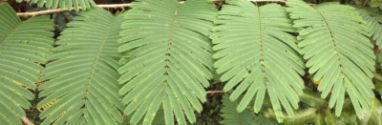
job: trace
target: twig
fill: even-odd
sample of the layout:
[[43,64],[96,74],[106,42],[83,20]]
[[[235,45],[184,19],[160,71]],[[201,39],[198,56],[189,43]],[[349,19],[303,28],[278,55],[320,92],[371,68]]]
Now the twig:
[[221,93],[226,93],[222,90],[210,90],[206,92],[208,93],[206,94],[210,94]]
[[131,3],[128,3],[124,4],[109,4],[101,5],[97,5],[97,7],[104,8],[119,8],[130,7],[131,5]]
[[[60,12],[71,11],[75,9],[75,8],[70,9],[72,10],[66,9],[52,9],[40,11],[32,12],[17,13],[17,16],[24,17],[33,17],[35,16],[48,14]],[[127,4],[106,4],[96,5],[97,7],[104,8],[122,8],[129,7],[132,5],[129,3]]]
[[360,7],[360,3],[358,1],[354,0],[355,5],[358,7]]
[[363,7],[367,6],[366,5],[369,1],[370,0],[364,0],[362,6]]
[[29,120],[26,116],[22,117],[21,120],[22,120],[24,124],[29,125],[36,125],[34,123]]
[[[283,0],[249,0],[247,1],[254,2],[277,2],[284,3],[287,1]],[[213,2],[221,2],[226,0],[210,0]]]
[[287,1],[283,0],[250,0],[248,1],[255,2],[277,2],[284,3]]
[[48,14],[60,12],[69,11],[68,9],[50,9],[52,10],[47,10],[35,12],[31,12],[17,13],[17,16],[24,17],[33,17],[35,16]]
[[[72,11],[76,8],[72,8],[71,10],[67,9],[50,9],[41,11],[33,12],[29,12],[17,13],[17,16],[24,17],[33,17],[35,16],[48,14],[61,12]],[[129,3],[125,4],[108,4],[96,5],[97,7],[104,8],[122,8],[129,7],[132,5]],[[284,0],[250,0],[248,1],[255,2],[278,2],[283,3],[286,1]],[[212,0],[210,1],[215,2],[223,1],[225,0]],[[178,3],[184,3],[184,1],[182,1]]]

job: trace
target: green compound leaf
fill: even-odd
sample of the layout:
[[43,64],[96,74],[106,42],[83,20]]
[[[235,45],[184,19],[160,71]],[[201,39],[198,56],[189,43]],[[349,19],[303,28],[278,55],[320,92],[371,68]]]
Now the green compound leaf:
[[50,57],[51,63],[47,64],[46,69],[43,71],[44,75],[43,79],[47,81],[38,87],[40,91],[39,96],[44,99],[38,103],[37,108],[41,108],[49,104],[54,103],[40,114],[40,118],[45,120],[40,125],[49,125],[53,123],[56,125],[78,125],[82,124],[91,125],[116,125],[121,123],[123,118],[120,112],[124,107],[121,102],[121,96],[117,93],[121,86],[118,82],[119,75],[117,71],[119,67],[117,60],[120,56],[117,50],[118,45],[117,40],[120,38],[119,33],[121,30],[120,26],[123,20],[123,16],[114,16],[109,12],[100,8],[94,8],[88,11],[79,13],[63,32],[56,43],[57,47],[53,49],[53,53]]
[[330,93],[329,107],[333,109],[335,105],[335,115],[340,116],[343,108],[346,92],[350,98],[359,119],[363,119],[362,110],[369,110],[374,96],[373,90],[374,88],[371,78],[373,78],[375,59],[376,58],[373,51],[373,46],[369,39],[369,30],[364,20],[359,16],[357,11],[353,7],[349,6],[341,5],[337,3],[328,3],[312,7],[300,0],[288,0],[287,4],[290,17],[295,20],[294,23],[294,27],[299,28],[304,28],[299,33],[298,39],[302,41],[298,45],[303,48],[304,54],[304,58],[308,60],[305,66],[310,67],[309,73],[313,75],[314,73],[313,82],[322,79],[317,89],[321,92],[321,98],[327,98]]
[[24,109],[28,109],[32,106],[29,101],[35,98],[34,94],[29,90],[35,90],[36,86],[36,83],[40,82],[41,72],[44,68],[39,64],[46,64],[48,55],[50,54],[50,49],[53,48],[53,32],[51,32],[54,27],[53,21],[47,16],[42,16],[31,18],[23,22],[17,17],[13,8],[6,3],[0,3],[0,78],[0,125],[11,125],[15,124],[20,125],[22,124],[20,118],[26,116]]
[[125,16],[125,20],[122,25],[123,30],[121,33],[122,37],[119,41],[121,44],[118,51],[129,53],[129,58],[118,71],[122,75],[118,81],[124,86],[119,90],[120,94],[124,96],[122,102],[128,105],[124,112],[127,115],[131,115],[130,124],[137,124],[143,118],[143,124],[151,124],[158,109],[163,108],[166,124],[169,125],[174,124],[176,119],[177,124],[183,125],[187,123],[186,120],[192,123],[196,122],[195,112],[201,112],[203,108],[200,102],[206,102],[206,93],[205,88],[209,86],[209,82],[213,77],[210,70],[213,69],[212,49],[210,41],[208,37],[211,33],[212,21],[216,19],[217,10],[214,4],[207,0],[189,0],[181,4],[176,0],[139,0],[131,5],[132,9],[127,12]]
[[215,23],[214,31],[215,31],[213,43],[217,44],[212,48],[217,51],[213,56],[217,60],[214,65],[217,69],[217,73],[222,74],[220,80],[227,83],[224,88],[225,92],[234,89],[230,99],[235,100],[244,93],[244,96],[237,108],[239,112],[243,111],[252,100],[256,100],[254,103],[254,110],[256,113],[260,111],[266,94],[269,96],[278,121],[282,122],[284,116],[282,110],[283,108],[289,116],[294,116],[293,110],[298,108],[299,95],[304,87],[303,81],[300,76],[304,74],[304,64],[300,56],[295,37],[287,32],[296,31],[292,26],[292,22],[288,17],[286,10],[278,4],[268,4],[260,7],[246,0],[227,0],[219,14],[218,19]]

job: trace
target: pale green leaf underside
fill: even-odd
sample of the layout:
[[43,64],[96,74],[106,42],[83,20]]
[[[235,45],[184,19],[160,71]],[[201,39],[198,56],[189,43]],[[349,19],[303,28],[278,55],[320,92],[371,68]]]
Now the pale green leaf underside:
[[282,109],[286,110],[289,116],[293,116],[293,109],[298,109],[299,95],[304,87],[303,82],[300,76],[304,74],[303,69],[304,65],[300,56],[295,37],[286,32],[294,32],[292,25],[284,8],[276,4],[269,4],[259,7],[246,0],[227,0],[219,14],[217,21],[215,21],[216,27],[214,27],[215,37],[213,41],[215,45],[213,49],[217,51],[213,56],[217,59],[214,65],[217,69],[217,73],[222,73],[221,81],[228,81],[224,88],[225,92],[237,86],[230,97],[231,100],[236,100],[240,95],[245,94],[236,110],[242,112],[252,99],[256,100],[254,106],[254,112],[260,112],[265,96],[269,95],[272,105],[277,117],[278,121],[281,122],[283,116]]
[[322,92],[320,97],[325,98],[331,93],[329,104],[329,107],[333,108],[336,104],[335,110],[336,117],[340,115],[344,103],[345,93],[347,93],[351,99],[354,107],[359,118],[362,118],[362,113],[361,109],[369,109],[374,95],[372,91],[374,86],[371,80],[373,76],[375,57],[373,50],[373,46],[370,42],[368,36],[368,28],[358,13],[353,7],[330,3],[316,6],[314,8],[302,1],[298,0],[289,0],[287,3],[291,18],[296,20],[294,22],[294,27],[299,28],[304,28],[299,33],[298,39],[302,41],[298,45],[303,48],[304,54],[304,58],[309,60],[308,61],[305,66],[310,67],[309,73],[314,75],[313,81],[317,81],[322,79],[317,89]]
[[239,113],[236,109],[236,108],[239,104],[239,101],[231,101],[228,94],[224,94],[222,99],[223,107],[221,110],[221,116],[223,119],[220,123],[224,125],[277,125],[277,123],[276,122],[269,119],[260,114],[258,115],[253,112],[252,109],[250,109],[246,108],[244,111]]
[[58,8],[63,9],[67,9],[72,10],[73,7],[76,11],[82,10],[86,10],[91,8],[95,6],[97,4],[92,0],[17,0],[15,1],[20,2],[24,1],[29,2],[36,3],[38,7],[45,7],[51,9],[56,9]]
[[28,101],[34,99],[34,94],[27,89],[35,89],[36,87],[35,83],[40,82],[40,74],[43,67],[39,64],[45,64],[47,56],[51,53],[48,50],[52,48],[53,40],[52,36],[53,24],[51,20],[46,16],[42,16],[29,19],[23,22],[17,17],[15,11],[6,3],[0,3],[0,77],[0,124],[5,125],[16,124],[21,125],[20,118],[26,115],[23,109],[29,109],[31,105]]
[[43,79],[48,81],[42,84],[39,88],[41,91],[39,96],[45,98],[37,104],[38,109],[51,102],[56,101],[52,106],[48,108],[40,114],[40,118],[44,118],[42,125],[53,123],[60,125],[65,123],[71,125],[85,124],[92,125],[115,125],[122,122],[122,116],[119,111],[124,108],[121,102],[121,97],[118,93],[121,86],[118,82],[119,75],[117,71],[119,67],[117,60],[119,56],[117,51],[120,28],[123,18],[122,16],[116,17],[109,12],[100,8],[95,8],[88,11],[80,13],[74,20],[68,24],[68,28],[64,30],[56,43],[59,46],[53,49],[53,53],[49,59],[53,61],[48,64],[43,72],[44,74]]
[[204,88],[209,86],[209,80],[213,78],[210,70],[212,66],[211,44],[208,36],[217,11],[213,3],[207,0],[188,0],[183,4],[179,4],[177,0],[139,0],[132,4],[132,9],[127,12],[122,27],[124,30],[120,33],[123,37],[118,41],[122,44],[119,48],[119,52],[125,52],[130,54],[129,61],[123,64],[119,71],[122,75],[118,81],[125,86],[120,90],[120,94],[124,95],[122,102],[129,105],[124,112],[128,115],[132,114],[131,124],[137,124],[140,119],[144,116],[143,124],[151,124],[156,112],[160,107],[162,103],[167,125],[174,124],[174,114],[178,124],[186,124],[186,119],[193,124],[196,120],[194,113],[195,111],[200,112],[202,109],[200,102],[206,102],[206,93]]
[[376,44],[379,48],[380,50],[382,47],[382,16],[379,11],[379,9],[373,8],[367,8],[363,9],[359,9],[358,11],[361,17],[367,22],[367,26],[368,26],[370,30],[370,34],[375,42]]

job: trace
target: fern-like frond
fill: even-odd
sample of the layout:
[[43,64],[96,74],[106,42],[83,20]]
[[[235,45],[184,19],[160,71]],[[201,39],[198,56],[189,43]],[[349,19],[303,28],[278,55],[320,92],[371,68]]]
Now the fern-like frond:
[[358,11],[360,15],[367,23],[367,25],[370,30],[370,34],[375,42],[376,44],[379,48],[380,50],[382,47],[382,16],[380,12],[379,13],[379,9],[375,8],[367,8],[363,9],[359,9]]
[[95,0],[15,0],[18,2],[22,2],[24,1],[29,2],[36,3],[38,7],[44,7],[52,9],[60,8],[61,9],[67,9],[72,10],[73,6],[76,11],[82,10],[86,10],[91,8],[95,6],[96,5],[94,1]]
[[373,52],[373,46],[368,37],[368,28],[365,21],[359,16],[357,11],[353,7],[331,3],[324,4],[312,7],[300,0],[288,0],[287,5],[289,6],[288,10],[290,13],[291,18],[295,19],[294,23],[294,27],[299,28],[304,28],[299,33],[298,39],[302,41],[298,45],[303,48],[304,54],[304,58],[308,60],[305,66],[310,67],[309,72],[310,74],[314,74],[313,80],[316,81],[322,79],[317,89],[322,92],[320,97],[325,98],[330,94],[329,107],[333,108],[336,104],[335,111],[336,116],[340,116],[344,103],[345,93],[347,93],[350,97],[358,117],[362,119],[362,109],[370,109],[374,95],[372,90],[374,86],[371,79],[373,75],[375,60],[375,56]]
[[186,124],[186,119],[193,124],[196,120],[194,111],[200,112],[203,108],[200,102],[206,102],[206,93],[204,88],[209,86],[209,80],[213,78],[210,70],[213,66],[212,60],[210,39],[207,36],[211,33],[212,22],[215,18],[217,10],[213,4],[207,0],[188,0],[183,4],[179,4],[177,0],[139,0],[132,4],[132,9],[127,12],[122,27],[124,29],[120,34],[124,37],[119,40],[122,44],[119,48],[119,52],[128,52],[131,56],[129,60],[118,70],[122,75],[118,81],[125,86],[120,90],[120,94],[124,95],[122,102],[129,105],[124,111],[127,115],[132,114],[131,124],[136,124],[144,117],[143,124],[150,124],[156,113],[162,103],[167,125],[174,124],[174,113],[177,123],[181,125]]
[[122,122],[123,117],[119,111],[124,108],[121,102],[121,96],[117,93],[121,86],[118,82],[119,75],[117,71],[119,67],[117,60],[120,56],[117,50],[118,45],[117,41],[119,38],[120,26],[123,20],[122,16],[116,17],[109,12],[100,8],[95,8],[88,11],[80,13],[74,20],[68,24],[68,28],[64,30],[56,43],[58,47],[53,49],[53,54],[49,58],[52,62],[48,64],[43,72],[43,79],[48,81],[39,86],[39,90],[43,90],[38,95],[44,99],[38,103],[37,108],[41,108],[50,103],[56,101],[48,108],[40,114],[40,118],[44,119],[43,124],[50,124],[54,122],[56,124],[72,124],[76,125],[80,124],[97,125],[115,125]]
[[224,94],[222,99],[223,107],[221,110],[222,113],[221,116],[223,119],[220,123],[224,125],[277,125],[277,122],[274,121],[265,117],[262,115],[261,114],[257,115],[252,111],[254,109],[248,108],[247,108],[243,111],[239,113],[236,109],[236,108],[239,104],[239,101],[231,101],[228,94]]
[[20,118],[26,115],[23,109],[27,109],[31,107],[29,100],[34,99],[34,94],[27,89],[31,89],[34,90],[36,87],[36,83],[40,81],[40,74],[43,68],[40,64],[45,64],[53,43],[52,33],[53,27],[53,22],[46,16],[41,16],[29,19],[23,22],[17,17],[15,11],[6,3],[0,3],[0,78],[0,125],[9,125],[14,124],[21,125]]
[[240,95],[245,94],[237,109],[240,112],[244,110],[254,97],[254,110],[256,113],[260,111],[265,97],[268,94],[277,117],[278,121],[281,122],[283,117],[282,108],[284,108],[289,116],[293,116],[293,110],[298,108],[299,96],[302,92],[304,85],[300,75],[304,74],[303,68],[304,64],[299,54],[295,37],[287,32],[293,32],[292,21],[288,19],[287,11],[279,5],[275,4],[268,4],[260,7],[246,0],[228,0],[219,13],[218,20],[214,23],[218,26],[214,27],[215,33],[213,43],[218,44],[213,47],[217,52],[212,56],[217,59],[214,65],[217,69],[217,73],[222,74],[221,81],[228,81],[224,88],[225,92],[234,89],[230,99],[235,101]]

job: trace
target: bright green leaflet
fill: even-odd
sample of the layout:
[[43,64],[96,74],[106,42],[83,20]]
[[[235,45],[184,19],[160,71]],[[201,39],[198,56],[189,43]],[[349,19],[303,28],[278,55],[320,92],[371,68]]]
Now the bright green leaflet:
[[57,47],[53,49],[53,53],[48,60],[53,61],[48,64],[43,72],[43,79],[48,80],[39,87],[40,92],[39,96],[45,99],[37,104],[38,109],[53,101],[58,101],[40,114],[40,118],[44,118],[42,125],[48,125],[52,123],[59,125],[61,124],[74,125],[84,124],[93,125],[116,125],[122,122],[123,118],[120,112],[125,107],[120,103],[121,97],[118,93],[121,86],[118,82],[119,75],[117,71],[119,67],[118,60],[120,55],[117,50],[118,45],[119,33],[121,30],[120,26],[123,20],[123,16],[116,17],[109,12],[100,8],[96,8],[80,13],[74,20],[68,24],[68,28],[64,30],[56,43]]
[[309,72],[310,74],[314,75],[313,80],[316,81],[322,78],[322,80],[317,89],[322,92],[320,97],[325,98],[330,94],[329,107],[332,108],[335,106],[335,112],[336,116],[340,116],[343,106],[346,92],[348,94],[352,102],[358,118],[363,118],[362,109],[366,110],[370,109],[374,96],[373,90],[374,86],[371,79],[373,76],[375,60],[375,56],[373,52],[373,46],[369,39],[368,32],[369,30],[364,20],[359,16],[357,11],[353,7],[332,3],[327,3],[312,7],[300,0],[288,0],[287,5],[289,6],[288,10],[292,19],[295,19],[294,23],[294,27],[303,29],[299,33],[298,39],[300,40],[298,45],[303,48],[304,54],[304,58],[308,60],[305,66],[310,67]]
[[128,105],[124,113],[131,116],[130,124],[137,124],[143,118],[143,124],[150,124],[155,116],[158,109],[163,108],[166,124],[170,125],[175,123],[174,114],[177,123],[181,125],[186,124],[186,119],[191,123],[196,123],[195,112],[200,112],[203,108],[200,102],[206,102],[206,93],[205,88],[209,86],[209,81],[213,76],[211,70],[213,66],[211,42],[208,37],[211,33],[212,21],[216,18],[217,10],[213,3],[207,0],[189,0],[181,4],[176,0],[139,0],[131,5],[132,9],[127,12],[125,16],[125,20],[122,25],[123,30],[120,34],[124,37],[119,40],[121,44],[118,51],[128,53],[130,56],[128,61],[119,69],[120,76],[119,83],[124,85],[119,94],[124,95],[122,102]]
[[217,51],[213,56],[217,60],[214,65],[217,69],[217,73],[222,74],[220,81],[228,81],[224,88],[225,92],[231,90],[236,87],[230,97],[231,100],[236,100],[240,95],[245,94],[237,108],[239,112],[243,111],[252,100],[255,100],[254,105],[254,110],[257,114],[261,109],[266,94],[270,99],[278,121],[281,122],[284,116],[282,110],[283,109],[287,112],[288,116],[293,116],[293,110],[298,108],[299,97],[304,87],[303,81],[300,76],[304,74],[303,68],[304,64],[300,56],[295,37],[288,33],[296,31],[292,27],[292,22],[288,17],[286,10],[278,4],[268,4],[260,7],[246,0],[227,0],[219,14],[218,19],[215,23],[213,41],[216,45],[212,48]]
[[47,57],[50,53],[50,49],[52,48],[53,40],[52,36],[53,22],[48,16],[41,16],[29,19],[23,22],[17,17],[15,11],[6,3],[0,3],[0,78],[0,124],[5,125],[9,125],[14,124],[21,125],[21,121],[20,118],[26,115],[23,109],[29,109],[31,106],[29,100],[33,100],[35,97],[33,93],[29,91],[29,89],[34,90],[36,87],[36,83],[40,81],[40,74],[43,67],[39,64],[45,64],[47,61]]

